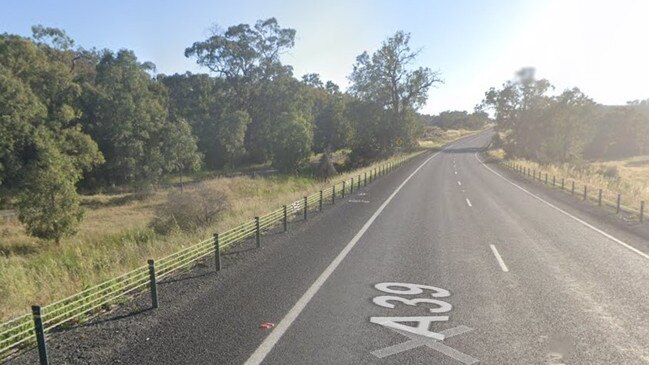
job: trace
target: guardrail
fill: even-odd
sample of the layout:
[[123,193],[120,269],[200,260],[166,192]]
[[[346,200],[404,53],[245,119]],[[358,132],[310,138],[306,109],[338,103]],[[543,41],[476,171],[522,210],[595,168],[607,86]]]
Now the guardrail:
[[[633,208],[622,204],[622,194],[618,192],[614,192],[598,188],[590,190],[587,184],[579,186],[576,180],[562,177],[551,176],[551,181],[548,174],[538,171],[538,176],[536,170],[516,164],[510,161],[501,161],[500,164],[505,167],[526,178],[540,182],[547,186],[558,188],[563,191],[570,192],[570,194],[578,196],[584,201],[590,201],[596,203],[601,207],[607,207],[614,208],[617,214],[624,212],[636,216],[640,223],[644,223],[644,210],[645,202],[641,200],[638,205],[638,209]],[[608,199],[614,196],[614,200]]]
[[151,294],[152,308],[158,308],[157,281],[181,269],[191,267],[195,262],[214,254],[216,272],[221,270],[221,251],[239,242],[255,237],[257,247],[260,246],[261,234],[282,223],[284,232],[288,229],[288,222],[297,216],[301,216],[307,221],[309,211],[322,210],[325,203],[334,204],[337,197],[345,198],[345,194],[350,193],[386,174],[418,154],[405,157],[401,157],[360,173],[356,176],[334,184],[330,187],[291,203],[269,213],[246,222],[238,226],[182,249],[157,261],[149,260],[147,264],[58,301],[44,306],[32,306],[32,314],[25,314],[0,324],[0,361],[6,360],[28,347],[37,345],[41,365],[48,364],[46,335],[66,324],[76,324],[101,311],[120,299],[143,292],[148,288]]

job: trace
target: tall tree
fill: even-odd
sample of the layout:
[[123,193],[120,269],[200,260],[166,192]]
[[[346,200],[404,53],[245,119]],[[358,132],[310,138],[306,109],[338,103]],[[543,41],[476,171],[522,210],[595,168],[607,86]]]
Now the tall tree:
[[500,90],[493,88],[486,92],[481,108],[494,110],[496,125],[499,131],[508,130],[512,132],[507,135],[507,139],[503,141],[505,150],[511,155],[534,158],[540,146],[540,142],[537,136],[537,130],[543,118],[541,112],[549,105],[551,98],[546,94],[553,88],[549,81],[535,78],[535,70],[531,68],[524,68],[517,72],[514,79],[506,82]]
[[233,109],[247,112],[251,119],[250,125],[246,132],[246,149],[251,160],[262,161],[270,157],[270,148],[269,131],[272,120],[269,116],[269,109],[273,110],[273,117],[290,110],[282,103],[275,107],[269,108],[269,101],[278,99],[272,92],[278,81],[283,88],[284,79],[293,77],[291,67],[282,65],[279,56],[294,45],[295,30],[288,28],[281,28],[274,17],[264,20],[259,20],[252,26],[244,24],[229,27],[226,31],[217,31],[205,41],[195,43],[184,51],[187,57],[195,57],[198,63],[220,76],[227,82],[234,94]]
[[414,68],[413,65],[419,52],[411,50],[409,45],[410,34],[399,30],[395,35],[387,39],[378,50],[371,55],[365,52],[357,57],[352,73],[349,78],[351,82],[350,93],[364,101],[369,101],[387,110],[390,114],[388,118],[391,144],[396,147],[399,141],[406,143],[414,143],[417,137],[413,123],[419,123],[410,118],[410,111],[415,111],[426,103],[428,90],[434,85],[442,82],[439,72],[435,72],[425,67]]
[[0,182],[4,188],[21,190],[24,186],[26,167],[38,158],[36,137],[38,130],[46,131],[55,137],[50,148],[55,148],[80,170],[87,171],[103,160],[96,145],[88,135],[82,132],[78,117],[82,114],[76,105],[82,89],[75,80],[66,52],[51,48],[46,44],[37,44],[28,39],[7,35],[0,35]]
[[[94,86],[88,93],[85,117],[88,132],[97,140],[101,150],[106,158],[106,163],[98,173],[99,177],[110,183],[132,183],[148,185],[157,181],[163,173],[178,170],[178,159],[185,161],[196,160],[196,151],[194,138],[190,136],[191,129],[171,126],[167,106],[167,89],[160,83],[151,78],[147,71],[147,66],[139,63],[132,51],[122,50],[115,54],[107,51],[97,66],[97,73]],[[186,152],[186,156],[177,156],[170,160],[165,151],[170,149]],[[195,145],[180,149],[173,146],[179,141]]]

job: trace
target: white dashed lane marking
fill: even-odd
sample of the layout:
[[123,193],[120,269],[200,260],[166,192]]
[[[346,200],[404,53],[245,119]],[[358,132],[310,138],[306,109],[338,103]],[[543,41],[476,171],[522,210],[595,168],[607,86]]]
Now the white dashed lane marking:
[[491,243],[490,247],[500,266],[503,272],[508,272],[509,270],[504,261],[500,255],[496,247],[492,244]]

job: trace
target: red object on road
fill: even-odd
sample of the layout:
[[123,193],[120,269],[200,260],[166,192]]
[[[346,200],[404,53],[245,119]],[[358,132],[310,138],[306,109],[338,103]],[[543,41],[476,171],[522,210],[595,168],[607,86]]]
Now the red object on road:
[[265,322],[260,325],[260,328],[265,329],[269,329],[274,327],[276,325],[273,323],[269,322]]

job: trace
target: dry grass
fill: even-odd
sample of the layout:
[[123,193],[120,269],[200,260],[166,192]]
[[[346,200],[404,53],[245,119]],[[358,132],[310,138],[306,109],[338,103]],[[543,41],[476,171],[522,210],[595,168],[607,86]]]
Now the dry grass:
[[529,169],[548,174],[550,181],[554,175],[559,182],[561,178],[566,178],[566,189],[571,186],[572,181],[575,181],[577,192],[583,192],[583,186],[586,185],[591,193],[589,195],[594,196],[599,189],[603,189],[603,199],[611,203],[616,201],[618,192],[622,195],[621,204],[633,210],[638,210],[641,201],[649,201],[649,156],[637,156],[629,159],[603,162],[594,162],[579,166],[569,164],[551,165],[541,165],[531,161],[518,159],[510,160],[514,163]]
[[[83,198],[86,214],[81,229],[76,236],[63,240],[59,246],[27,236],[16,218],[0,220],[0,322],[16,315],[26,313],[30,304],[45,304],[69,295],[121,273],[142,265],[150,258],[159,258],[172,253],[183,247],[208,237],[213,233],[235,226],[257,215],[261,215],[330,185],[308,178],[296,176],[279,176],[263,178],[240,177],[211,179],[203,182],[213,188],[227,193],[230,198],[231,206],[216,224],[193,232],[181,232],[164,236],[156,234],[149,226],[157,206],[165,202],[168,190],[159,191],[143,199],[136,199],[129,194],[88,196]],[[354,171],[338,176],[336,180],[355,176]]]
[[504,160],[505,158],[505,153],[503,149],[491,149],[486,152],[486,154],[488,161],[495,161],[495,162]]
[[[21,224],[15,218],[0,218],[0,322],[27,312],[31,304],[46,304],[62,298],[144,264],[148,258],[161,258],[217,232],[236,226],[255,216],[263,214],[331,185],[297,175],[260,178],[240,177],[206,179],[202,183],[228,194],[230,206],[216,224],[193,232],[178,232],[164,236],[155,233],[149,226],[157,208],[165,202],[169,190],[160,190],[144,198],[129,194],[102,194],[83,197],[83,204],[86,210],[85,218],[78,234],[61,242],[59,246],[27,236]],[[475,131],[449,131],[448,135],[437,141],[431,141],[427,146],[438,147]],[[358,172],[351,171],[337,176],[336,181],[356,176]]]
[[475,134],[481,131],[460,129],[458,130],[450,130],[443,131],[443,134],[438,136],[436,135],[429,139],[425,140],[420,140],[419,143],[421,147],[429,149],[433,149],[440,148],[444,145],[448,143],[468,135]]

